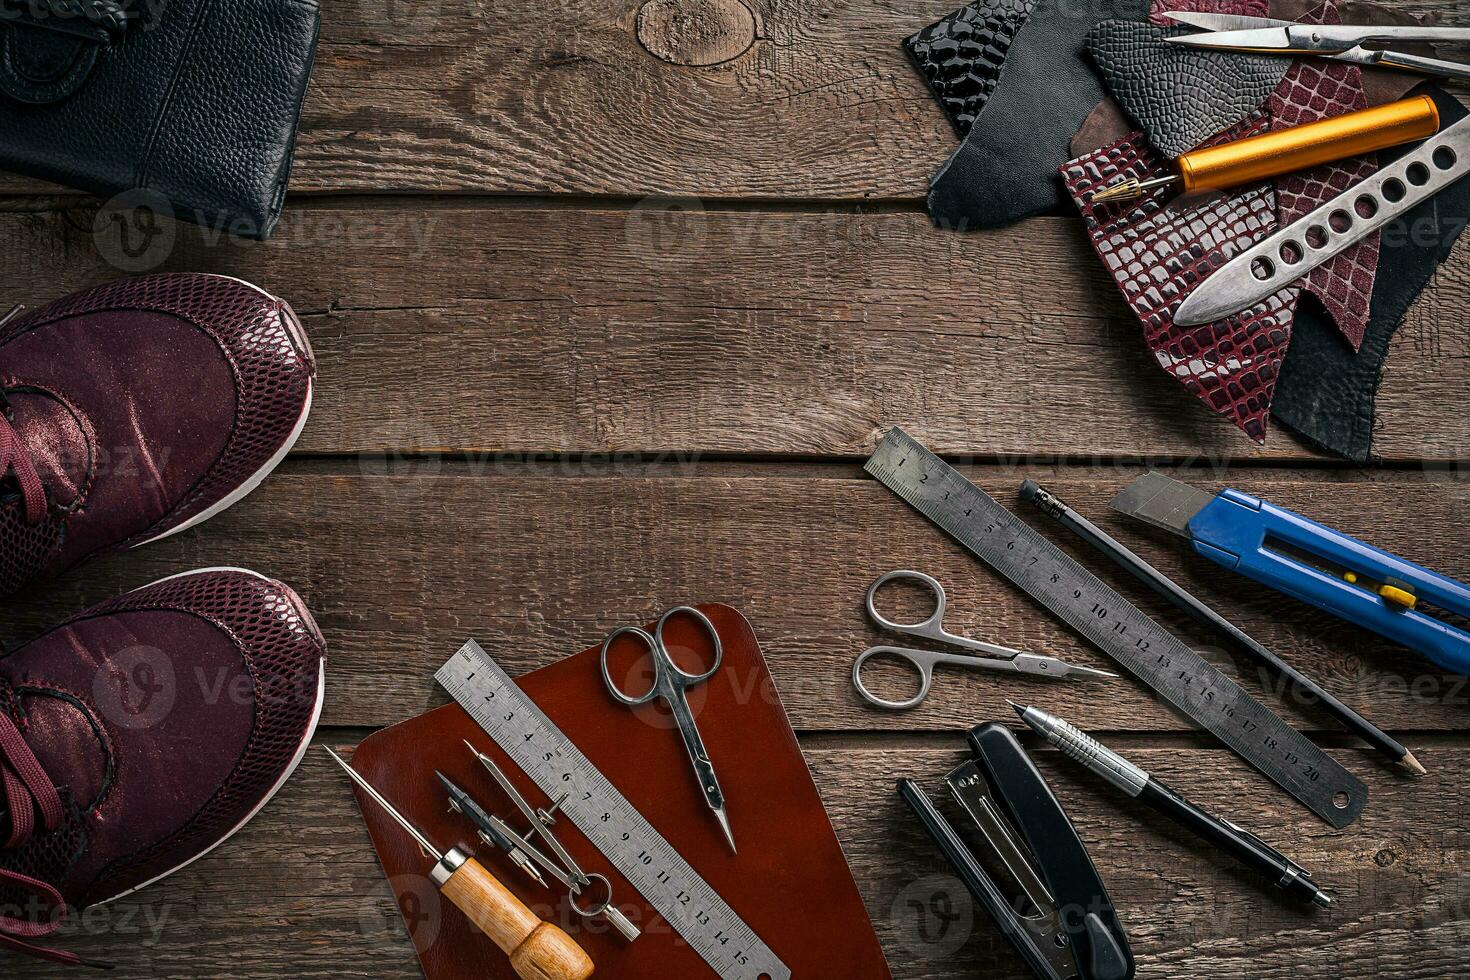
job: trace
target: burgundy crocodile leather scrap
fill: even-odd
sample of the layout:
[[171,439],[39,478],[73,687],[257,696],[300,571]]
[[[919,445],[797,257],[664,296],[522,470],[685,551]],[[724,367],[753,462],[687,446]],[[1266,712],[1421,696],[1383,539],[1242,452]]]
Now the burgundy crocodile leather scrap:
[[1169,19],[1166,14],[1170,12],[1203,12],[1250,16],[1270,16],[1270,0],[1154,0],[1150,8],[1149,21],[1157,26],[1166,27],[1177,26],[1176,22]]
[[[1361,72],[1357,66],[1323,59],[1299,59],[1267,102],[1273,129],[1288,128],[1367,108]],[[1301,285],[1316,296],[1355,351],[1361,346],[1367,327],[1380,247],[1380,234],[1375,233],[1311,272]],[[1378,171],[1376,154],[1325,165],[1276,179],[1279,220],[1284,224],[1290,223]],[[1305,23],[1341,23],[1336,0],[1329,0],[1300,18]]]
[[[1149,177],[1164,174],[1164,167],[1141,132],[1071,162],[1061,170],[1065,185],[1082,214],[1092,243],[1144,328],[1145,342],[1161,367],[1216,412],[1229,418],[1256,442],[1263,442],[1268,428],[1271,399],[1291,334],[1297,290],[1283,290],[1251,309],[1208,325],[1186,328],[1173,323],[1173,313],[1188,294],[1218,267],[1276,229],[1276,197],[1268,185],[1194,204],[1166,206],[1170,194],[1161,191],[1133,203],[1093,206],[1091,193],[1124,177]],[[1221,140],[1240,139],[1264,130],[1269,121],[1258,114],[1220,136]]]

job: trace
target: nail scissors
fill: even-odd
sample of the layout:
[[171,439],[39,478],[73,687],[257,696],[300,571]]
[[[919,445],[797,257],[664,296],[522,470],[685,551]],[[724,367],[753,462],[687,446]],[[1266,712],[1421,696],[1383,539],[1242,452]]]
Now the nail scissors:
[[[910,570],[895,570],[882,575],[871,584],[866,593],[867,614],[877,625],[889,631],[923,638],[987,655],[957,654],[893,646],[874,646],[860,654],[853,666],[852,681],[860,695],[874,706],[895,710],[914,708],[927,699],[933,684],[934,667],[941,665],[1011,672],[1058,678],[1074,675],[1081,677],[1117,677],[1109,672],[1072,664],[1054,657],[1039,655],[949,633],[943,627],[946,608],[946,594],[940,582],[927,574]],[[898,623],[883,616],[875,606],[876,593],[884,584],[898,580],[918,582],[934,595],[935,609],[928,618],[913,624]],[[861,675],[865,665],[878,655],[903,660],[918,671],[920,682],[918,693],[906,700],[894,701],[875,696],[864,684]]]
[[[601,649],[601,670],[607,688],[618,701],[631,709],[662,698],[668,705],[676,721],[706,802],[717,818],[733,852],[736,848],[723,794],[687,698],[687,690],[710,679],[720,667],[723,659],[722,643],[713,623],[700,611],[687,605],[667,611],[659,621],[653,634],[639,627],[620,627],[607,637]],[[714,644],[714,663],[702,674],[690,674],[679,667],[664,643],[665,628],[670,620],[681,615],[695,619]],[[614,681],[609,671],[608,654],[614,642],[625,635],[634,637],[644,646],[653,665],[654,675],[653,684],[647,692],[637,697],[630,696]]]
[[1367,66],[1393,68],[1435,76],[1470,80],[1470,65],[1381,48],[1374,45],[1402,42],[1470,43],[1470,29],[1414,26],[1319,25],[1270,18],[1202,12],[1171,12],[1165,15],[1179,23],[1199,28],[1207,33],[1169,37],[1165,41],[1183,46],[1289,56],[1300,55],[1322,57]]

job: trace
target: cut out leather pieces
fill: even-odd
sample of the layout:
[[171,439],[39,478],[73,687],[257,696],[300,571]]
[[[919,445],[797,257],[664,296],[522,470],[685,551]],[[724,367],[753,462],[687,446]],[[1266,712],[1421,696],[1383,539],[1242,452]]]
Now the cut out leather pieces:
[[[1292,127],[1366,108],[1368,104],[1359,67],[1327,59],[1297,59],[1267,105],[1274,129]],[[1300,285],[1316,296],[1355,351],[1361,345],[1366,329],[1379,254],[1379,235],[1373,234],[1309,273]],[[1311,170],[1276,178],[1279,220],[1286,225],[1377,172],[1376,154],[1319,166]],[[1301,18],[1304,23],[1340,24],[1336,0],[1328,0]]]
[[1110,20],[1096,25],[1087,39],[1088,49],[1112,95],[1157,148],[1173,158],[1187,152],[1259,109],[1284,81],[1292,62],[1287,58],[1196,50],[1166,43],[1165,38],[1196,32],[1189,28],[1161,28],[1145,22]]
[[[1291,346],[1284,362],[1273,407],[1275,417],[1315,445],[1359,463],[1367,462],[1371,456],[1376,394],[1392,338],[1411,305],[1454,246],[1470,213],[1470,180],[1457,181],[1383,229],[1366,335],[1355,355],[1344,342],[1329,317],[1310,303],[1299,304]],[[1436,86],[1428,85],[1421,89],[1435,97],[1445,127],[1470,115],[1462,105]],[[1383,151],[1383,163],[1391,162],[1413,147]]]
[[930,215],[938,226],[964,230],[997,227],[1030,215],[1057,209],[1064,199],[1056,173],[1070,159],[1070,140],[1103,95],[1101,82],[1085,52],[1085,36],[1098,21],[1110,18],[1142,20],[1147,10],[1147,0],[1101,0],[1080,6],[1071,0],[1039,0],[1014,39],[999,83],[975,120],[963,144],[935,176],[928,199]]
[[961,138],[966,137],[973,121],[995,89],[1012,42],[1032,10],[1035,0],[977,0],[904,40],[903,46]]
[[[1255,307],[1214,323],[1187,328],[1174,325],[1173,314],[1185,297],[1218,266],[1273,231],[1277,225],[1275,197],[1268,185],[1240,193],[1167,208],[1162,202],[1169,195],[1157,193],[1127,205],[1092,205],[1091,193],[1122,178],[1159,176],[1165,169],[1141,132],[1125,139],[1065,165],[1063,182],[1082,214],[1091,242],[1144,328],[1145,342],[1160,366],[1216,412],[1227,417],[1258,443],[1265,440],[1274,390],[1292,332],[1297,289],[1282,290]],[[1260,114],[1221,135],[1220,140],[1243,138],[1264,130],[1269,121]]]

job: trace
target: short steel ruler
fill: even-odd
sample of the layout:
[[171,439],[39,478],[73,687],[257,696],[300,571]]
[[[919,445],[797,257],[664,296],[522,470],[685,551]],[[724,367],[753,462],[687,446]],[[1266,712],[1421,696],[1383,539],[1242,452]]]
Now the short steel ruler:
[[1218,738],[1332,826],[1342,828],[1358,818],[1368,798],[1367,787],[1322,750],[1173,635],[1021,520],[897,427],[884,438],[865,467],[869,473],[1156,692],[1166,702]]
[[552,802],[561,801],[561,811],[724,980],[789,980],[792,972],[599,771],[475,641],[470,641],[434,675],[437,680]]

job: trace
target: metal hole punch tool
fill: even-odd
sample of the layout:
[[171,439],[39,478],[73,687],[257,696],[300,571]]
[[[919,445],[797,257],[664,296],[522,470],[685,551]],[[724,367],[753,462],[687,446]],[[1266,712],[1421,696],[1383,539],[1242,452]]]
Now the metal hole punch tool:
[[[572,897],[571,908],[583,918],[603,917],[628,941],[636,940],[642,933],[612,902],[613,892],[611,883],[605,875],[585,872],[551,831],[560,802],[548,810],[533,808],[494,761],[466,741],[465,745],[490,774],[531,826],[521,833],[499,818],[486,812],[441,773],[439,778],[449,792],[452,807],[469,818],[480,830],[482,838],[504,848],[519,866],[515,853],[520,853],[525,861],[539,866],[568,889]],[[596,886],[604,892],[601,901],[585,906],[576,901],[589,886]],[[539,837],[556,857],[555,861],[529,841],[533,834]],[[524,869],[544,886],[546,882],[534,868]]]
[[[1152,471],[1136,479],[1112,500],[1113,509],[1189,539],[1198,553],[1222,566],[1417,651],[1443,667],[1459,674],[1470,674],[1470,633],[1451,618],[1470,619],[1470,587],[1265,501],[1230,488],[1214,495]],[[1439,609],[1449,616],[1434,615]]]
[[[1116,673],[1073,664],[1054,657],[1035,654],[949,633],[943,626],[946,609],[946,593],[940,582],[925,573],[908,570],[893,570],[879,577],[868,588],[865,599],[868,616],[883,629],[974,651],[985,656],[958,654],[895,646],[874,646],[860,654],[852,667],[852,681],[859,694],[873,706],[894,710],[914,708],[927,698],[933,685],[934,668],[939,665],[1008,672],[1061,679],[1072,675],[1088,678],[1116,678]],[[924,620],[911,624],[895,622],[882,615],[876,607],[876,594],[883,585],[894,581],[915,581],[931,592],[935,600],[935,610]],[[881,698],[868,689],[861,678],[864,667],[877,656],[904,661],[917,671],[920,682],[918,692],[909,699],[898,701]]]
[[1393,68],[1438,77],[1470,79],[1470,65],[1394,51],[1380,46],[1385,44],[1423,42],[1453,44],[1470,43],[1470,29],[1419,26],[1318,25],[1271,18],[1203,12],[1169,12],[1164,15],[1178,23],[1202,29],[1205,33],[1167,37],[1166,42],[1189,47],[1276,55],[1322,57],[1369,67]]
[[[1127,980],[1135,975],[1135,964],[1125,931],[1080,837],[1033,762],[1008,728],[992,722],[973,729],[967,736],[975,757],[949,773],[945,785],[986,847],[981,858],[914,780],[900,779],[896,788],[974,897],[990,914],[1036,976],[1045,980]],[[999,870],[1014,888],[1002,887],[987,865]]]
[[[601,649],[601,670],[607,689],[619,702],[631,708],[661,699],[668,705],[675,719],[706,803],[714,814],[733,852],[736,847],[723,793],[687,697],[688,690],[709,680],[719,669],[723,660],[723,647],[717,631],[706,615],[693,607],[681,606],[667,612],[659,620],[652,635],[640,627],[620,627],[607,637]],[[697,623],[713,643],[714,659],[709,669],[700,674],[689,674],[679,667],[665,644],[664,635],[667,624],[677,616],[687,616]],[[643,645],[653,665],[653,683],[648,691],[637,697],[628,695],[613,679],[609,670],[608,655],[613,644],[623,636],[633,637]]]
[[582,948],[558,926],[540,919],[472,857],[456,848],[442,853],[369,782],[331,749],[325,749],[358,787],[396,823],[436,862],[428,875],[437,888],[510,958],[511,965],[521,980],[584,980],[594,972],[594,964]]
[[1184,327],[1211,323],[1250,308],[1288,286],[1470,173],[1470,119],[1461,120],[1304,216],[1241,251],[1209,275],[1184,300],[1175,313],[1174,322]]

